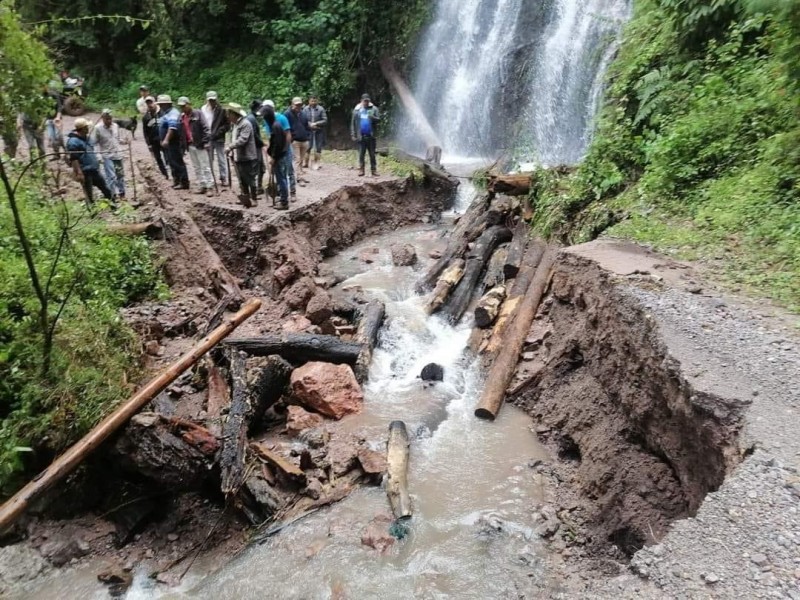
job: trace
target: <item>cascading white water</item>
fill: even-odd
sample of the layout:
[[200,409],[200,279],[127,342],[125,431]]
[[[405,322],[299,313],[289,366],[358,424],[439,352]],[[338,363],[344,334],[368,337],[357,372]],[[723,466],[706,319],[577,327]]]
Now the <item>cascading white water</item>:
[[[437,0],[434,20],[425,32],[414,70],[413,86],[416,97],[441,140],[445,156],[491,156],[509,150],[518,161],[548,164],[575,163],[582,157],[591,135],[593,118],[599,101],[605,69],[613,53],[618,32],[629,12],[630,0]],[[417,137],[412,127],[402,122],[399,132],[400,141],[410,150],[419,150]]]

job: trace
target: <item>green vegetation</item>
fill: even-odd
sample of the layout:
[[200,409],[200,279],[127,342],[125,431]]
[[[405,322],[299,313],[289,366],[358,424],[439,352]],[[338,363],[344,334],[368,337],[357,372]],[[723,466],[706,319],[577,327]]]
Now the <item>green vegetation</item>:
[[[407,177],[412,176],[420,180],[424,177],[418,165],[405,161],[398,157],[393,155],[390,150],[387,156],[378,155],[377,160],[379,173],[393,175],[397,177]],[[341,166],[354,168],[358,168],[358,151],[354,150],[336,150],[327,152],[323,155],[324,161]],[[365,163],[369,169],[369,159],[367,155],[365,158]]]
[[[56,4],[42,0],[33,0],[19,4],[25,22],[38,23],[43,35],[64,64],[89,77],[90,102],[123,104],[131,107],[141,83],[149,84],[155,92],[189,96],[197,102],[208,89],[216,89],[223,99],[245,103],[254,97],[271,97],[280,105],[296,95],[318,94],[328,108],[353,104],[367,87],[377,98],[387,90],[375,88],[380,80],[377,60],[384,55],[403,61],[416,33],[425,21],[429,4],[428,0],[374,2],[370,0],[284,0],[224,2],[217,0],[176,0],[135,2],[131,0],[85,0]],[[118,15],[144,17],[145,22],[124,18]],[[117,15],[90,20],[87,15]]]
[[[65,200],[56,191],[60,187],[39,163],[25,165],[3,157],[0,166],[0,374],[0,496],[15,490],[26,466],[40,466],[54,453],[75,441],[130,392],[128,382],[137,377],[137,340],[120,316],[119,309],[129,303],[165,293],[146,240],[109,235],[104,221],[87,213],[81,201]],[[4,126],[21,111],[36,116],[41,109],[42,85],[53,71],[44,46],[21,27],[9,1],[0,0],[0,74],[6,82],[0,89],[0,118]]]
[[800,310],[800,88],[797,58],[800,47],[800,2],[719,0],[709,4],[693,0],[643,0],[634,3],[635,11],[609,75],[610,85],[595,137],[584,162],[571,172],[536,171],[531,195],[536,209],[535,230],[567,243],[582,242],[604,234],[632,238],[688,258],[710,259],[729,282],[766,294],[794,310]]

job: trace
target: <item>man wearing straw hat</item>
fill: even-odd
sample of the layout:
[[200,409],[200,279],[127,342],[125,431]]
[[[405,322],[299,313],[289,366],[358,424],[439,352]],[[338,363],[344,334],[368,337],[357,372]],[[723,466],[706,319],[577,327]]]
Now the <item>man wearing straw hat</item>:
[[107,200],[112,201],[112,194],[99,171],[99,162],[93,145],[89,138],[89,121],[84,118],[77,118],[74,123],[74,130],[68,134],[66,146],[75,179],[83,185],[87,207],[91,209],[94,205],[93,188],[97,187]]
[[256,134],[251,123],[247,118],[247,113],[240,104],[230,103],[226,106],[229,121],[232,126],[232,141],[226,150],[227,155],[235,152],[234,159],[241,187],[240,202],[248,208],[257,205],[257,181],[259,173],[259,159],[255,138]]
[[183,152],[181,146],[181,120],[179,111],[173,107],[171,97],[167,95],[158,95],[156,102],[160,107],[162,114],[160,125],[160,132],[161,146],[165,151],[173,179],[173,189],[189,190],[188,172],[183,159]]

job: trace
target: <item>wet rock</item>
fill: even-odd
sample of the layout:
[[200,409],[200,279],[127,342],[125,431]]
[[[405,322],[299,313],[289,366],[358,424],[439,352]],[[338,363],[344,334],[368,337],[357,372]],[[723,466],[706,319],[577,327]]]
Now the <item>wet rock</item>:
[[376,550],[383,555],[395,542],[395,538],[389,533],[389,529],[393,521],[392,517],[388,515],[378,515],[369,523],[361,538],[361,543]]
[[145,343],[145,351],[148,355],[153,356],[159,356],[161,353],[161,346],[157,340],[150,340]]
[[398,266],[409,266],[414,265],[417,261],[417,256],[415,248],[410,244],[393,244],[390,249],[392,258],[393,265]]
[[322,414],[338,420],[347,414],[359,412],[363,404],[363,393],[350,366],[318,362],[310,362],[293,371],[291,377],[291,388],[293,397],[302,404]]
[[5,591],[10,587],[24,581],[29,581],[48,571],[50,567],[44,558],[34,549],[29,545],[23,543],[0,547],[0,597],[4,597]]
[[423,381],[443,381],[443,376],[444,372],[442,366],[435,363],[429,363],[423,367],[422,371],[420,376]]
[[45,542],[39,549],[42,555],[50,561],[55,567],[60,567],[75,559],[85,556],[89,551],[89,546],[83,539],[70,537],[70,539],[58,538]]
[[429,251],[428,256],[433,259],[437,259],[442,258],[443,254],[442,250],[438,249],[433,249]]
[[133,578],[131,573],[118,565],[114,565],[97,574],[97,579],[108,586],[109,595],[113,597],[122,597],[128,589],[132,583]]
[[289,283],[293,280],[298,273],[297,267],[292,263],[285,263],[276,269],[273,273],[274,278],[281,288],[285,287]]
[[315,428],[322,424],[324,419],[321,415],[309,412],[299,406],[288,406],[286,428],[287,434],[291,437],[296,437],[306,430]]
[[321,496],[323,491],[321,482],[315,478],[310,478],[307,483],[306,487],[303,491],[304,494],[315,500],[319,499]]
[[330,440],[330,435],[326,429],[321,427],[304,430],[299,434],[298,439],[313,449],[323,448]]
[[376,247],[372,247],[364,250],[359,253],[359,260],[368,264],[372,263],[376,260],[379,253],[380,249]]
[[477,520],[475,524],[477,531],[477,535],[481,537],[489,537],[503,533],[506,529],[505,521],[495,514],[490,514],[486,515],[483,515]]
[[290,285],[282,292],[283,300],[290,309],[295,310],[303,310],[316,291],[316,287],[311,279],[307,277],[303,277]]
[[282,331],[289,333],[295,333],[304,332],[313,325],[309,319],[302,315],[295,314],[290,316],[282,325]]
[[330,296],[324,292],[319,292],[310,299],[306,307],[306,317],[314,324],[319,325],[328,320],[333,314],[333,303]]
[[383,475],[387,471],[388,465],[385,453],[372,450],[366,448],[362,448],[357,452],[357,457],[362,469],[366,474],[379,477]]

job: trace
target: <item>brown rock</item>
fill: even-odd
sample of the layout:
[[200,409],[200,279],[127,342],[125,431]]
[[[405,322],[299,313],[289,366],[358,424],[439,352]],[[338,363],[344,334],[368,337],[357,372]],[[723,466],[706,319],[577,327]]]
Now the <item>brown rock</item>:
[[363,262],[370,264],[374,262],[381,249],[374,247],[363,250],[359,254],[359,259]]
[[333,315],[333,303],[331,298],[326,292],[318,292],[309,300],[306,309],[306,317],[314,324],[319,325],[328,319]]
[[417,256],[415,248],[410,244],[392,244],[391,249],[392,261],[395,266],[411,266],[417,262]]
[[157,340],[150,340],[145,343],[145,350],[147,354],[152,356],[156,356],[160,355],[161,351],[161,346]]
[[316,291],[316,287],[311,279],[307,277],[303,277],[290,285],[283,292],[283,298],[289,308],[295,310],[303,310]]
[[443,254],[442,250],[438,249],[433,249],[429,251],[428,256],[433,259],[437,259],[442,258]]
[[284,263],[273,272],[273,278],[277,281],[281,288],[287,285],[298,273],[297,267],[292,263]]
[[368,525],[361,538],[362,544],[372,548],[383,554],[394,544],[395,538],[388,532],[393,520],[389,515],[383,514],[375,517]]
[[291,387],[294,398],[304,405],[324,415],[339,419],[347,414],[359,412],[363,404],[363,394],[350,365],[337,365],[320,362],[310,362],[293,371],[291,377]]
[[294,437],[298,436],[304,431],[318,426],[323,423],[323,418],[320,414],[311,413],[299,406],[288,406],[286,429],[289,436]]
[[118,565],[113,565],[96,575],[97,579],[101,582],[109,586],[109,594],[113,597],[123,596],[132,583],[133,578],[131,572],[124,569]]
[[303,315],[294,314],[287,318],[287,320],[283,323],[282,328],[283,331],[289,333],[297,333],[305,331],[308,328],[312,326],[312,323]]
[[368,474],[373,475],[381,475],[387,471],[388,465],[386,457],[384,453],[363,448],[358,451],[357,457],[363,471]]

